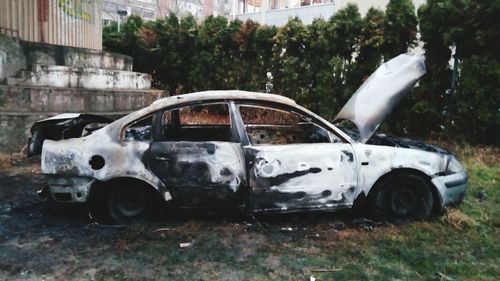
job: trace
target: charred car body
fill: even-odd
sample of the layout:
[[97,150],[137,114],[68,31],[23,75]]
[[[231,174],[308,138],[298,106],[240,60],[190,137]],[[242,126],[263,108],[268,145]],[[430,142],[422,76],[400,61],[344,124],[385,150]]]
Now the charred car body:
[[[62,115],[38,122],[33,128],[29,148],[31,154],[41,153],[41,170],[47,177],[49,191],[53,199],[60,202],[85,202],[96,200],[117,220],[139,219],[152,215],[155,211],[153,202],[169,202],[172,207],[219,208],[232,208],[251,213],[260,212],[286,212],[312,210],[332,210],[349,208],[366,198],[376,214],[387,217],[410,219],[428,217],[432,211],[462,201],[467,187],[467,174],[454,156],[439,148],[413,141],[372,135],[385,117],[397,102],[418,80],[426,71],[422,56],[401,55],[382,65],[362,86],[338,114],[335,120],[351,120],[360,131],[346,132],[287,98],[275,95],[240,91],[209,91],[164,98],[143,109],[112,122],[90,115]],[[101,128],[92,130],[92,123],[108,123]],[[75,130],[84,136],[75,138]]]

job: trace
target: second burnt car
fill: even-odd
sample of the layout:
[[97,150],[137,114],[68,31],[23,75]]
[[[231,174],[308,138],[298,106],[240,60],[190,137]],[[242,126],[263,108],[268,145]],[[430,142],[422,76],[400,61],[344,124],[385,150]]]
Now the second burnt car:
[[47,176],[49,194],[57,202],[91,202],[95,208],[106,209],[115,220],[123,221],[144,219],[156,215],[162,203],[169,202],[171,208],[214,208],[233,209],[249,213],[268,212],[291,212],[317,210],[335,210],[353,207],[357,202],[365,201],[379,217],[398,219],[424,218],[447,205],[459,203],[464,197],[467,187],[467,174],[455,157],[446,151],[420,142],[373,135],[377,128],[396,103],[418,80],[425,72],[423,58],[418,56],[401,55],[380,67],[361,87],[338,114],[335,120],[350,120],[359,128],[357,132],[341,129],[286,97],[270,94],[239,91],[208,91],[165,98],[115,121],[110,121],[94,115],[66,114],[40,121],[33,126],[29,149],[30,156],[41,152],[41,170]]

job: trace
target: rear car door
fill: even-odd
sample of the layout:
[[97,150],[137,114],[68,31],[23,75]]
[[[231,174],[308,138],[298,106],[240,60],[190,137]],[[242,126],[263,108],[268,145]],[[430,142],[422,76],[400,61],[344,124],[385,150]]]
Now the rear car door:
[[244,148],[247,164],[249,185],[248,208],[250,212],[284,211],[328,209],[343,208],[351,206],[357,193],[357,174],[353,148],[348,142],[342,140],[319,124],[303,114],[286,109],[278,108],[271,105],[262,106],[249,104],[239,104],[239,118],[243,124],[248,144]]
[[167,110],[162,113],[159,134],[159,139],[153,142],[150,148],[149,161],[151,169],[165,184],[171,193],[175,205],[183,207],[234,207],[243,203],[244,189],[247,183],[245,168],[245,159],[237,134],[233,134],[233,129],[227,103],[213,103],[211,104],[193,105]]

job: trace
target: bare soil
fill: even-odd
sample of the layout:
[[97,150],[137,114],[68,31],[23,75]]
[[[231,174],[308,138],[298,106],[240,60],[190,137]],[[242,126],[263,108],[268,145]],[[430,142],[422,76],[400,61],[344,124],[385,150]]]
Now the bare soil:
[[86,205],[60,205],[40,200],[35,192],[46,183],[40,172],[38,158],[28,159],[19,154],[10,155],[0,154],[0,280],[318,280],[497,280],[500,275],[500,184],[499,148],[485,147],[456,146],[455,150],[465,164],[470,176],[470,188],[463,204],[441,216],[425,221],[403,224],[375,223],[365,218],[356,210],[333,213],[313,213],[249,217],[237,214],[170,213],[166,219],[154,224],[130,226],[99,225],[89,217]]
[[[205,214],[193,213],[171,214],[163,221],[149,225],[131,226],[101,225],[91,219],[85,204],[66,205],[40,200],[36,191],[46,184],[38,165],[39,158],[27,159],[21,155],[2,156],[0,167],[0,280],[59,280],[63,279],[106,280],[126,279],[154,280],[158,278],[188,279],[193,276],[198,280],[224,280],[259,279],[259,275],[246,276],[245,270],[235,271],[231,263],[243,264],[248,260],[259,255],[262,250],[270,251],[269,245],[280,245],[284,243],[300,243],[304,240],[323,240],[328,244],[344,239],[360,228],[370,229],[375,226],[371,221],[358,217],[354,212],[330,213],[317,213],[301,215],[268,215],[255,218],[238,214]],[[263,269],[278,270],[281,266],[279,251],[262,258]],[[322,250],[316,246],[305,246],[304,252],[314,255]],[[231,253],[220,253],[221,247],[234,249]],[[216,261],[212,255],[228,255]],[[260,277],[266,279],[270,276],[266,274]]]

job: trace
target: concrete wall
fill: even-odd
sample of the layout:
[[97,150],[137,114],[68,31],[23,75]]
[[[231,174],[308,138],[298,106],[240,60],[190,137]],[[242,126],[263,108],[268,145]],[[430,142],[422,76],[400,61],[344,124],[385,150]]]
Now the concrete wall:
[[153,91],[149,90],[143,91],[118,90],[114,91],[108,90],[102,91],[79,89],[64,89],[37,87],[20,87],[0,86],[0,97],[3,101],[3,105],[0,108],[0,151],[9,152],[18,151],[23,148],[26,143],[29,136],[29,130],[35,121],[65,112],[83,112],[114,117],[122,116],[130,112],[147,106],[163,95],[163,91]]
[[23,41],[16,40],[9,36],[0,34],[0,85],[4,82],[7,77],[16,77],[21,70],[27,70],[32,65],[61,66],[65,66],[81,68],[91,68],[107,70],[131,71],[133,67],[133,60],[130,56],[114,53],[87,49]]
[[102,7],[100,0],[0,0],[0,33],[5,33],[17,37],[22,40],[60,45],[79,47],[102,50],[102,30],[101,15]]
[[100,51],[89,49],[64,46],[48,44],[20,41],[22,48],[27,60],[27,64],[56,65],[77,67],[106,69],[132,71],[133,63],[133,59],[129,56],[121,54],[109,52]]
[[21,70],[26,68],[26,60],[21,46],[18,41],[14,40],[7,36],[0,34],[0,84],[8,77],[14,76]]
[[[365,15],[368,10],[372,7],[383,10],[385,10],[386,5],[389,3],[389,0],[337,0],[339,5],[339,9],[343,8],[349,4],[349,3],[353,3],[358,5],[359,10],[362,15]],[[426,0],[412,0],[413,3],[416,9],[421,5],[426,3]]]
[[[0,151],[7,152],[19,151],[26,145],[30,129],[34,122],[60,113],[71,112],[80,112],[117,117],[147,106],[160,97],[164,92],[150,90],[150,75],[132,72],[132,58],[118,54],[86,49],[15,40],[11,37],[0,34]],[[72,1],[65,0],[60,2],[68,3]],[[10,85],[1,86],[5,82]]]
[[24,86],[56,87],[61,88],[73,88],[96,89],[102,90],[106,89],[115,90],[113,89],[134,90],[147,90],[151,88],[151,76],[148,74],[134,72],[91,68],[72,67],[52,65],[48,66],[36,65],[32,65],[32,71],[22,71],[20,76],[16,78],[7,78],[7,85],[13,86],[17,85]]
[[319,4],[315,5],[298,7],[275,10],[269,10],[261,12],[241,14],[236,15],[236,18],[242,21],[251,20],[256,21],[262,24],[281,26],[285,25],[290,18],[297,17],[301,19],[304,24],[311,24],[315,18],[321,18],[328,20],[334,13],[336,8],[335,3],[327,3],[325,4]]
[[[293,7],[287,8],[287,1],[283,2],[283,6],[275,10],[268,10],[270,0],[262,0],[262,5],[259,12],[236,14],[234,18],[244,21],[249,19],[263,24],[281,26],[285,25],[288,21],[290,17],[297,17],[301,19],[304,24],[311,24],[315,18],[329,19],[330,17],[341,9],[345,8],[348,4],[352,3],[357,5],[362,16],[366,14],[369,9],[373,7],[379,9],[384,10],[389,1],[390,0],[330,0],[329,3],[320,4],[316,4],[305,6]],[[412,0],[417,10],[420,5],[425,4],[426,0]],[[237,1],[232,3],[237,7],[242,3]]]

